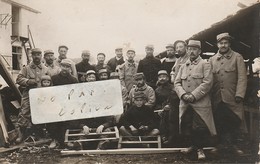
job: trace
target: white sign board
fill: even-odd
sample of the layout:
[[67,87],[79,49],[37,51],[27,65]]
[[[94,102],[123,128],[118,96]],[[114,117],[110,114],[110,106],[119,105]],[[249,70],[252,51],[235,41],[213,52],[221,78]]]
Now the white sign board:
[[93,82],[73,84],[41,88],[32,89],[29,91],[31,114],[33,124],[38,124],[56,122],[89,118],[107,116],[115,115],[119,115],[123,113],[123,105],[122,98],[121,85],[119,80],[115,79],[116,80],[110,80]]

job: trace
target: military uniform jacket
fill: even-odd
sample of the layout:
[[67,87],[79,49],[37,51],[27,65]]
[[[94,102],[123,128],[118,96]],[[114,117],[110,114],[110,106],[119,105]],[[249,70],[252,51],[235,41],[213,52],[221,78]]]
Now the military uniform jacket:
[[243,116],[243,103],[236,103],[235,101],[235,97],[238,96],[244,98],[246,90],[247,84],[247,74],[245,65],[243,59],[242,55],[230,49],[226,54],[222,55],[219,52],[212,57],[209,60],[212,66],[213,71],[214,82],[212,90],[212,96],[213,106],[217,106],[218,103],[222,101],[227,104],[232,111],[239,116],[241,120]]
[[147,106],[151,108],[153,108],[155,104],[156,99],[155,94],[155,92],[152,87],[151,87],[146,84],[142,87],[138,88],[138,87],[134,85],[132,89],[130,90],[129,97],[132,104],[133,104],[134,98],[134,93],[137,92],[143,92],[146,96],[146,101],[148,101],[144,104]]
[[174,81],[176,76],[177,76],[179,70],[182,65],[186,63],[189,58],[189,55],[186,53],[183,57],[179,57],[176,61],[172,68],[172,70],[170,74],[174,76],[174,78],[170,80]]
[[[23,87],[26,87],[27,92],[30,88],[42,87],[41,86],[41,78],[42,76],[47,74],[48,70],[48,68],[42,63],[38,65],[35,65],[32,61],[30,64],[22,68],[22,69],[19,73],[16,80],[17,84],[18,84]],[[33,79],[36,80],[37,84],[38,85],[32,86],[28,86],[27,82],[28,82],[29,79]]]
[[116,67],[119,65],[123,64],[124,62],[124,61],[123,57],[118,60],[116,59],[118,58],[114,57],[110,59],[107,64],[110,68],[112,72],[115,72],[116,71]]
[[135,81],[134,79],[134,75],[135,75],[137,71],[138,63],[134,62],[135,63],[131,63],[127,61],[126,62],[119,66],[118,67],[119,73],[119,77],[123,86],[125,86],[128,91],[129,92],[133,86]]
[[92,70],[96,71],[95,66],[92,66],[91,64],[83,62],[83,61],[80,62],[76,64],[76,69],[78,74],[78,78],[79,82],[85,82],[81,80],[81,78],[85,72],[86,73],[88,70]]
[[[207,124],[208,128],[212,135],[215,135],[216,133],[211,106],[211,102],[209,92],[212,86],[213,82],[213,77],[210,63],[204,60],[200,57],[197,58],[197,59],[192,62],[189,60],[183,65],[180,68],[175,80],[175,90],[179,98],[181,99],[180,104],[180,110],[179,115],[180,121],[181,123],[181,117],[186,110],[189,105],[193,108],[195,112],[199,114],[202,119]],[[182,100],[182,96],[186,93],[190,93],[195,97],[195,101],[193,103],[189,103]]]

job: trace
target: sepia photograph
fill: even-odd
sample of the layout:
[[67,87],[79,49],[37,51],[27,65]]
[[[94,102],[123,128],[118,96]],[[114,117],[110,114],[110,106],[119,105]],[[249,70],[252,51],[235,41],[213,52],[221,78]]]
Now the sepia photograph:
[[150,163],[260,163],[260,123],[259,119],[260,77],[260,0],[86,0],[0,0],[0,164],[57,164],[81,164]]

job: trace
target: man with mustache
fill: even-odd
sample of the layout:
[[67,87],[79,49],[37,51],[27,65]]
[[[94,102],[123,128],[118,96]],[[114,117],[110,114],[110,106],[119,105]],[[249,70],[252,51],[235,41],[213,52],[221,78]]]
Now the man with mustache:
[[242,55],[234,51],[230,48],[231,42],[231,36],[227,33],[222,33],[217,36],[217,45],[219,49],[217,53],[209,60],[212,66],[213,72],[214,81],[212,91],[213,110],[219,139],[219,144],[213,152],[221,152],[225,145],[238,155],[242,155],[244,152],[237,147],[237,137],[240,132],[240,127],[243,120],[244,111],[243,108],[243,99],[245,95],[247,86],[247,76],[246,67]]
[[85,82],[86,77],[83,75],[89,70],[94,70],[95,72],[95,67],[90,64],[89,63],[90,55],[91,55],[89,50],[83,50],[82,53],[81,58],[82,56],[82,61],[76,64],[76,69],[78,74],[78,78],[79,82]]
[[172,70],[170,74],[171,76],[171,82],[174,83],[175,78],[178,72],[180,67],[188,60],[189,56],[187,53],[187,46],[186,42],[181,40],[177,40],[176,42],[175,40],[174,47],[176,53],[177,53],[176,55],[180,57],[176,60],[176,61],[173,67],[172,66]]
[[182,152],[189,153],[193,151],[197,151],[197,156],[199,160],[205,159],[206,157],[202,148],[205,147],[205,142],[210,135],[216,135],[216,131],[214,123],[211,105],[210,97],[209,93],[213,83],[213,77],[210,63],[204,60],[200,57],[201,49],[201,42],[197,40],[189,40],[187,52],[189,54],[190,58],[186,63],[181,66],[176,77],[174,85],[177,94],[180,99],[179,112],[180,125],[182,125],[182,117],[185,112],[190,111],[192,112],[192,130],[191,132],[192,146]]
[[51,50],[48,50],[44,51],[45,66],[48,68],[48,74],[51,76],[58,74],[59,74],[60,70],[60,68],[59,67],[54,65],[54,52]]
[[145,77],[143,73],[136,73],[134,76],[134,78],[136,85],[133,86],[129,93],[129,97],[131,102],[130,101],[131,105],[132,105],[134,101],[134,93],[140,91],[144,93],[146,97],[146,101],[145,105],[149,107],[149,108],[153,110],[153,106],[154,108],[156,98],[155,97],[155,93],[152,87],[151,87],[145,83]]
[[18,117],[18,137],[15,141],[19,143],[27,136],[23,135],[25,134],[29,136],[31,132],[32,133],[34,126],[32,125],[31,118],[30,108],[29,95],[29,90],[33,88],[41,87],[41,77],[47,74],[48,68],[41,62],[42,56],[42,52],[39,48],[35,48],[31,50],[32,56],[32,62],[28,65],[24,67],[23,68],[18,75],[16,80],[17,84],[18,84],[24,88],[22,95],[21,105],[21,109],[19,114]]
[[[176,58],[175,53],[174,46],[173,44],[169,44],[167,45],[166,46],[166,50],[167,56],[161,60],[162,64],[162,68],[160,69],[165,70],[166,70],[169,75],[171,71],[173,66],[174,66],[175,62],[176,62]],[[170,81],[171,83],[171,80]]]
[[173,86],[170,82],[169,79],[169,75],[166,70],[160,70],[158,73],[158,80],[157,84],[160,85],[156,88],[155,92],[156,98],[156,105],[155,110],[164,110],[158,114],[161,116],[160,123],[160,132],[162,139],[163,144],[168,145],[170,146],[174,141],[176,142],[178,131],[178,111],[179,99],[175,91]]

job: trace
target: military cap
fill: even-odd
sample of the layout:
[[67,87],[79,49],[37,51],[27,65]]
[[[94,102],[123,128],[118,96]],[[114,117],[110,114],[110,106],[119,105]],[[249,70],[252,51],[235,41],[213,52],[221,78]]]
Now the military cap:
[[82,54],[90,54],[90,51],[88,50],[84,50],[83,49]]
[[223,39],[227,39],[230,40],[231,39],[231,35],[230,37],[229,33],[222,33],[218,35],[217,36],[216,38],[218,43],[220,41]]
[[93,70],[88,70],[86,73],[86,75],[95,74],[97,73]]
[[148,45],[147,46],[146,44],[145,49],[153,49],[154,51],[154,46],[150,44]]
[[70,65],[71,67],[72,61],[69,59],[62,59],[61,64],[62,65]]
[[161,75],[168,75],[167,71],[165,70],[161,70],[158,72],[158,76]]
[[118,79],[119,77],[119,73],[117,72],[111,72],[110,75],[110,79]]
[[115,50],[122,50],[124,48],[120,46],[118,47],[116,47]]
[[127,51],[127,52],[131,51],[135,53],[135,50],[133,48],[129,48]]
[[196,47],[201,49],[201,42],[197,40],[189,40],[188,45],[186,46],[191,47]]
[[168,44],[167,43],[166,48],[174,48],[174,44]]
[[108,73],[107,69],[100,69],[98,72],[98,74],[104,73]]
[[106,55],[103,53],[98,53],[97,56],[102,55],[105,57]]
[[134,95],[134,99],[141,98],[146,99],[146,95],[142,92],[138,91],[139,92],[135,92]]
[[185,41],[181,40],[178,40],[174,42],[174,48],[175,48],[177,44],[181,42],[182,43],[186,46],[187,46],[187,43]]
[[42,53],[41,49],[39,48],[33,48],[32,50],[31,48],[31,53]]
[[43,75],[41,78],[42,82],[43,80],[47,80],[51,81],[51,77],[48,75]]
[[136,73],[134,76],[135,81],[136,80],[139,79],[143,79],[144,78],[144,74],[142,72],[140,73]]
[[59,45],[58,49],[62,48],[66,48],[68,51],[68,47],[65,45]]
[[44,53],[44,55],[50,54],[54,54],[55,53],[51,50],[45,50]]

